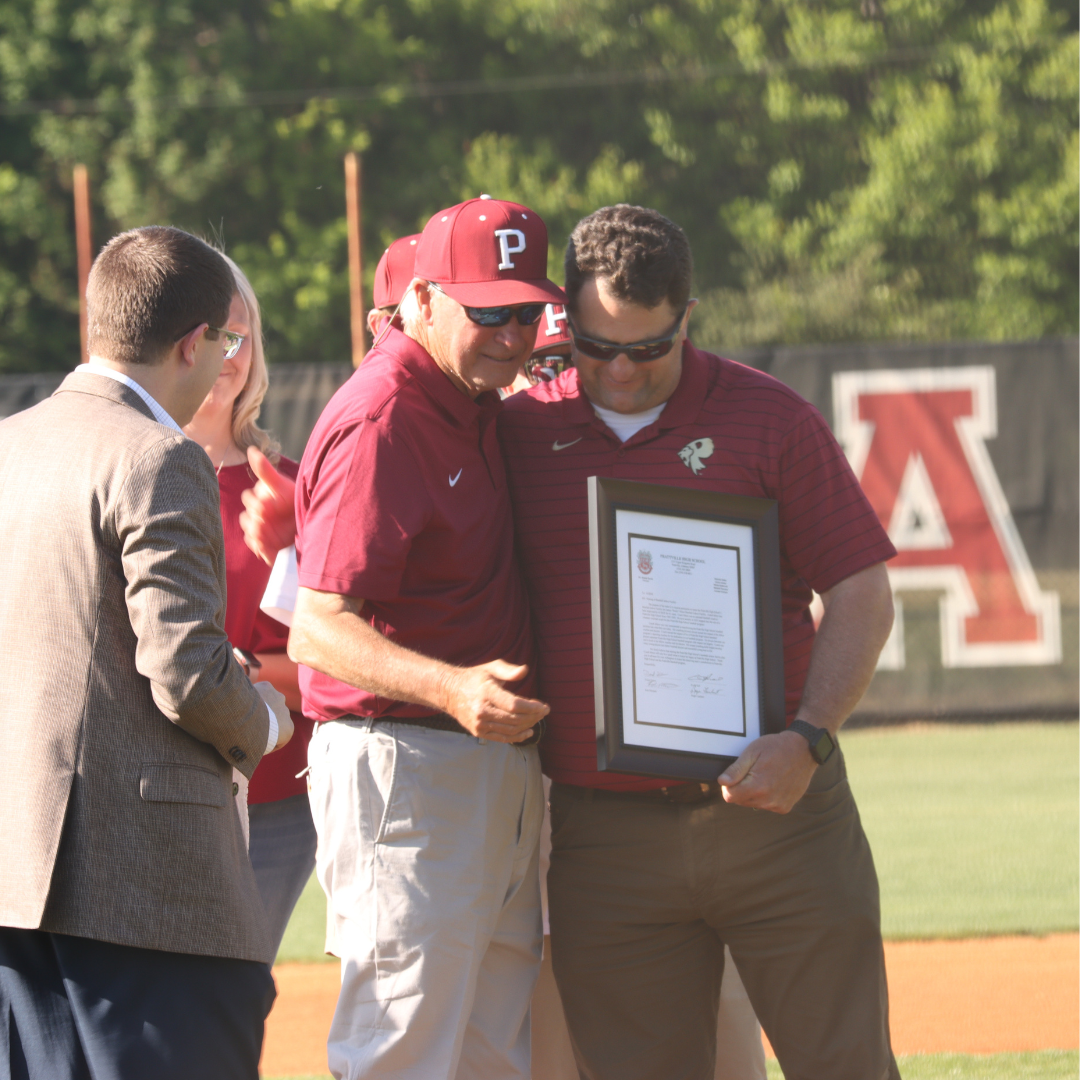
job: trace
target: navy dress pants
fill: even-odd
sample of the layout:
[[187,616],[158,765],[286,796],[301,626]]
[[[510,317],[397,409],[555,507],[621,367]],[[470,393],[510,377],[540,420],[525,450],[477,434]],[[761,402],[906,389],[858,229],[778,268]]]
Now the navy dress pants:
[[268,965],[255,962],[150,950],[39,931],[0,927],[0,1080],[257,1080],[265,1020],[276,993]]

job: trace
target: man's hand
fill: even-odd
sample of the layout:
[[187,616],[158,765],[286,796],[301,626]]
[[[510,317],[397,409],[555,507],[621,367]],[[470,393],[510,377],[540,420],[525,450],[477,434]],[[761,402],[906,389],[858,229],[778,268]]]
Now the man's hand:
[[252,446],[247,451],[249,465],[258,479],[255,488],[242,492],[241,497],[245,507],[239,518],[246,545],[266,563],[272,565],[278,552],[292,544],[295,538],[294,482],[279,472],[259,449]]
[[454,717],[471,735],[494,742],[513,743],[525,740],[550,709],[545,703],[517,696],[503,685],[524,678],[529,668],[499,660],[468,668],[457,667],[399,646],[374,628],[361,614],[366,602],[360,598],[299,588],[287,652],[292,660],[355,687],[386,698],[423,705]]
[[535,700],[518,697],[504,687],[504,683],[517,681],[527,675],[527,665],[513,665],[503,660],[496,660],[475,667],[450,670],[445,682],[446,701],[445,710],[473,735],[492,742],[515,743],[531,737],[536,724],[550,711],[548,705]]
[[810,754],[808,742],[796,732],[787,731],[760,737],[750,744],[733,764],[718,778],[726,802],[783,814],[788,813],[805,793],[817,766]]
[[[884,563],[857,572],[822,594],[825,611],[814,641],[809,668],[797,716],[816,727],[825,727],[834,737],[869,685],[881,649],[888,636],[893,620],[892,594]],[[806,740],[795,731],[765,735],[751,743],[731,766],[718,778],[726,801],[756,809],[764,809],[786,815],[804,795],[816,768]]]

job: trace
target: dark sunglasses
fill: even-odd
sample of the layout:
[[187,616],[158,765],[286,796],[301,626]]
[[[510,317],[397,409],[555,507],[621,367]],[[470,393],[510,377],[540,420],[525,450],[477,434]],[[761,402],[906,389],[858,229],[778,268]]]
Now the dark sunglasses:
[[[496,328],[506,326],[515,316],[520,326],[531,326],[538,322],[545,309],[545,303],[531,303],[527,304],[486,307],[473,307],[461,305],[470,321],[477,325],[487,328]],[[431,288],[445,295],[444,291],[436,282],[428,282]]]
[[621,344],[590,338],[579,333],[568,315],[567,320],[575,348],[584,355],[600,361],[610,361],[620,354],[624,354],[633,362],[638,363],[656,360],[670,352],[679,333],[686,311],[685,307],[672,328],[664,337],[626,344]]

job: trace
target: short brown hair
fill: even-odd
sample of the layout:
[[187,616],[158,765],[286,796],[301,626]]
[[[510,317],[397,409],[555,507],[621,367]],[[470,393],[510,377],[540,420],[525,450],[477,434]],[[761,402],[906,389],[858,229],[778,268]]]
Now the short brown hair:
[[689,243],[682,229],[657,211],[627,204],[619,204],[599,209],[577,223],[570,237],[565,256],[565,290],[569,307],[574,307],[584,282],[592,278],[602,279],[613,296],[652,309],[667,299],[674,310],[682,311],[690,299],[693,265]]
[[221,255],[199,238],[174,227],[152,226],[129,230],[112,238],[93,262],[87,286],[88,352],[125,364],[153,364],[160,360],[174,342],[203,322],[222,327],[226,319],[236,287],[231,270]]

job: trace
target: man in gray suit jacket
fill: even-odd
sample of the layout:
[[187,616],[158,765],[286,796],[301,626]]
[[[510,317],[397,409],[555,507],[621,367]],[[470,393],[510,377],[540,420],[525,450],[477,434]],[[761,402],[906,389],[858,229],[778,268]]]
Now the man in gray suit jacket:
[[250,776],[263,754],[286,741],[293,731],[284,699],[265,682],[253,687],[234,658],[224,632],[225,570],[216,475],[204,451],[181,433],[221,371],[225,351],[239,343],[223,330],[235,284],[226,262],[203,242],[177,229],[152,227],[117,235],[97,257],[87,286],[90,363],[68,376],[52,398],[0,425],[0,1077],[186,1080],[255,1080],[265,1018],[275,993],[267,964],[273,956],[233,797],[232,767]]

